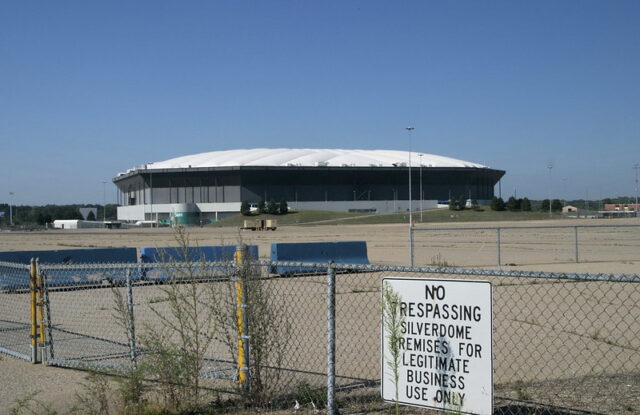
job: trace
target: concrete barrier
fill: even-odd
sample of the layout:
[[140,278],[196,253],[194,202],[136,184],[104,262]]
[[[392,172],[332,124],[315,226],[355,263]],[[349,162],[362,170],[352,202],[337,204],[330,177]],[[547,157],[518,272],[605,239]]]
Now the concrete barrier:
[[[146,247],[141,248],[140,262],[145,263],[154,263],[163,262],[163,255],[166,260],[185,261],[185,260],[196,262],[204,260],[208,262],[229,261],[233,261],[236,249],[236,245],[225,245],[221,246],[188,247],[185,259],[184,249],[177,247],[156,248]],[[248,254],[250,259],[258,259],[258,245],[248,245]]]
[[60,250],[34,251],[10,251],[0,252],[0,261],[26,264],[30,263],[31,258],[39,258],[41,264],[74,264],[97,263],[126,263],[137,262],[137,252],[136,248],[100,248],[96,249],[82,249]]
[[[31,258],[39,258],[41,264],[66,264],[137,263],[137,248],[99,248],[94,249],[53,250],[47,251],[12,251],[0,252],[0,261],[25,264],[30,264]],[[115,273],[104,270],[82,269],[78,270],[70,269],[68,270],[58,270],[48,273],[47,282],[49,286],[57,286],[97,284],[105,280],[125,280],[124,272]],[[3,272],[0,276],[0,289],[16,288],[17,289],[28,288],[29,284],[28,271],[22,276],[11,275]]]
[[[343,241],[339,242],[319,242],[297,243],[273,243],[271,246],[271,261],[287,261],[302,262],[325,263],[332,261],[336,263],[351,264],[369,264],[366,241]],[[290,267],[272,266],[270,272],[276,274],[296,274],[312,272],[318,270],[304,267]]]
[[[147,247],[141,248],[141,253],[140,262],[144,264],[155,264],[168,261],[175,261],[179,262],[190,261],[196,263],[195,268],[192,270],[196,276],[200,276],[197,263],[201,261],[212,262],[229,261],[233,261],[236,249],[236,245],[226,245],[222,246],[213,246],[193,247],[187,248],[186,255],[182,248],[178,247],[153,248]],[[142,266],[142,279],[148,281],[163,281],[169,279],[167,272],[166,267],[146,267]],[[248,245],[248,258],[258,260],[258,245]],[[207,278],[211,277],[207,274],[201,276]]]

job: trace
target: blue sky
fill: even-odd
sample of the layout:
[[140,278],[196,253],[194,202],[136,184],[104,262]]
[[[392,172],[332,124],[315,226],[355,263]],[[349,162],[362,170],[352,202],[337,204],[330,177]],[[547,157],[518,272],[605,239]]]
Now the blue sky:
[[[508,171],[502,183],[502,196],[577,198],[635,194],[633,164],[640,162],[640,1],[421,1],[385,2],[368,0],[313,2],[304,1],[76,2],[2,2],[0,15],[0,202],[14,192],[12,203],[23,204],[103,202],[103,180],[108,180],[107,201],[115,201],[115,188],[109,181],[119,172],[144,163],[194,153],[234,148],[290,147],[386,149],[408,150],[409,144],[404,126],[413,125],[413,150],[470,160]],[[548,163],[555,165],[549,176]]]

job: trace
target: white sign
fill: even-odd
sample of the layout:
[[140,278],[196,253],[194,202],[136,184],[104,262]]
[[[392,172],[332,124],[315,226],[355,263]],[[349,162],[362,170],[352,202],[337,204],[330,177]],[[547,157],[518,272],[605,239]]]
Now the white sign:
[[[490,283],[485,281],[385,278],[382,283],[383,309],[382,333],[381,392],[384,400],[409,405],[455,411],[459,413],[490,415],[492,411],[492,304]],[[388,301],[395,297],[399,301],[395,307]]]

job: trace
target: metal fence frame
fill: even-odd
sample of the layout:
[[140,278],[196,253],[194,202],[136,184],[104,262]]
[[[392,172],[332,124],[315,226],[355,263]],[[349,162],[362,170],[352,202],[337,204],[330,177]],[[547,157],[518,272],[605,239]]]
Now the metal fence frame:
[[603,228],[640,228],[640,224],[615,224],[613,225],[561,225],[557,226],[553,225],[537,226],[508,226],[486,227],[453,227],[431,228],[419,228],[412,226],[409,227],[409,251],[410,265],[414,267],[414,234],[422,232],[447,231],[467,231],[492,230],[496,230],[496,254],[497,260],[496,265],[501,267],[501,230],[552,229],[573,229],[574,241],[574,255],[575,263],[579,263],[579,239],[578,228],[590,229]]
[[[640,274],[600,274],[551,272],[428,266],[424,267],[349,264],[256,261],[251,263],[269,269],[276,266],[296,268],[303,267],[316,269],[318,274],[325,275],[327,287],[326,295],[327,341],[326,345],[327,369],[326,375],[327,393],[327,413],[334,414],[337,410],[335,400],[336,390],[336,273],[349,272],[385,272],[410,273],[481,277],[485,276],[564,280],[595,282],[640,283]],[[80,368],[89,366],[82,362],[66,362],[55,358],[54,344],[51,340],[52,327],[47,282],[48,273],[58,270],[115,270],[125,273],[124,283],[126,288],[127,306],[133,308],[131,275],[134,270],[138,272],[151,266],[147,264],[88,264],[66,265],[46,265],[35,262],[35,275],[29,273],[29,266],[25,265],[0,263],[0,265],[24,272],[25,278],[32,280],[41,275],[42,284],[32,283],[29,290],[32,305],[36,311],[32,316],[32,325],[36,330],[35,336],[31,331],[31,337],[24,340],[32,345],[37,339],[40,352],[31,356],[31,362]],[[135,365],[139,352],[135,338],[135,323],[130,327],[129,343],[121,346],[129,348],[128,354],[131,362]],[[233,270],[238,264],[227,263],[202,263],[209,266]],[[29,361],[25,355],[0,346],[0,352]],[[103,369],[111,369],[115,367],[97,363],[95,367]],[[37,312],[39,306],[41,310],[41,315]]]

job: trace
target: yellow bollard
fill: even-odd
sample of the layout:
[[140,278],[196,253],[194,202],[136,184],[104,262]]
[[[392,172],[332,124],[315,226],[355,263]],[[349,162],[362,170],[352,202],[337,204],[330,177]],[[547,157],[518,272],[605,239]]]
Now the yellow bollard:
[[37,314],[37,292],[35,259],[31,258],[31,262],[29,279],[30,295],[30,310],[31,328],[30,332],[31,358],[31,363],[38,363],[37,344],[38,335]]
[[247,387],[247,370],[248,372],[245,344],[245,302],[244,304],[245,297],[244,288],[241,274],[244,268],[246,251],[243,246],[239,246],[235,253],[235,259],[236,267],[239,271],[238,277],[235,283],[236,287],[236,306],[237,328],[238,335],[237,339],[238,357],[237,355],[238,373],[238,385],[241,387]]
[[36,289],[37,320],[39,333],[39,342],[38,347],[41,352],[40,355],[40,361],[44,361],[46,365],[45,352],[45,344],[46,340],[45,335],[45,327],[44,306],[45,302],[44,293],[44,284],[43,277],[40,272],[39,263],[36,259],[35,275]]

